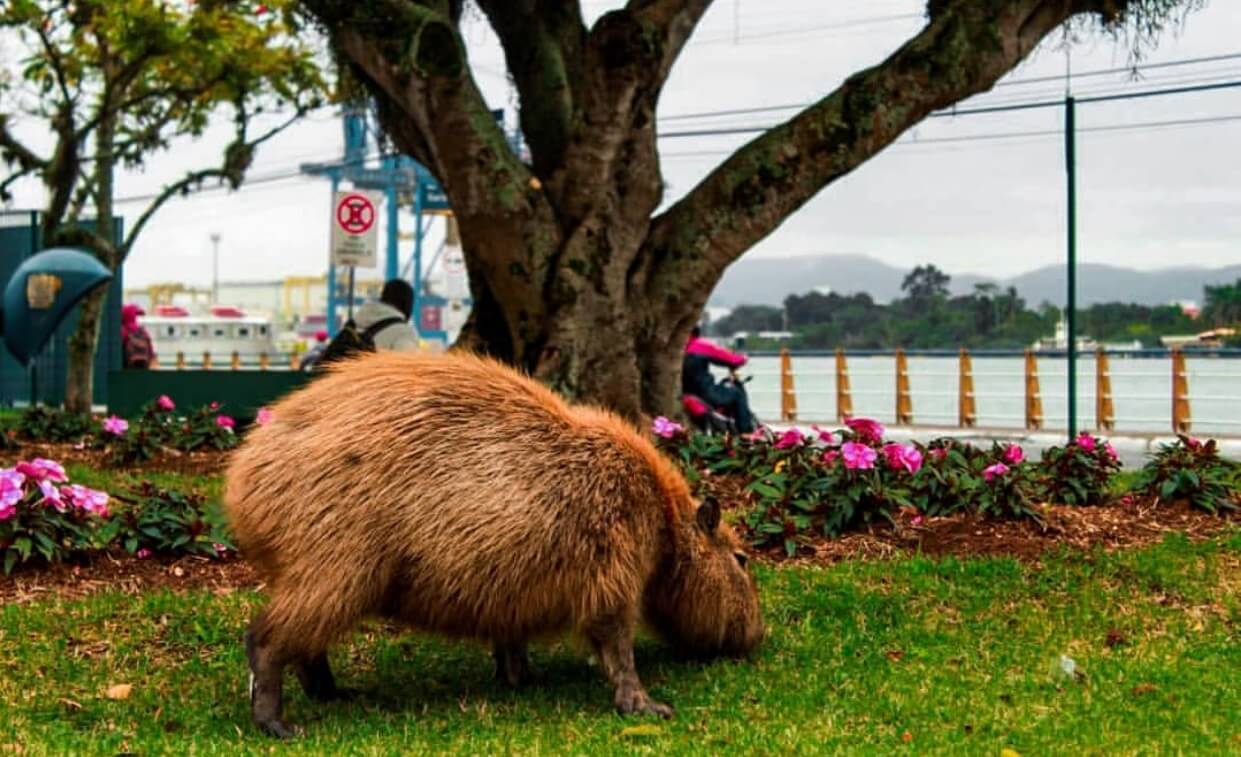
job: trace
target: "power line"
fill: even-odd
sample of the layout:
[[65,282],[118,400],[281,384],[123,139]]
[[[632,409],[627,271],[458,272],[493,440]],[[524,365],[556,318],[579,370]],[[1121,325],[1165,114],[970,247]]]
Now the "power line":
[[[1078,104],[1084,104],[1122,100],[1147,98],[1167,95],[1209,91],[1241,87],[1241,80],[1233,80],[1227,82],[1167,88],[1120,94],[1104,95],[1077,98]],[[1060,107],[1064,105],[1064,99],[1056,99],[1012,104],[942,111],[938,111],[928,114],[927,118],[942,118]],[[755,133],[768,130],[776,125],[767,125],[691,130],[659,134],[660,138],[681,138]]]
[[[1021,131],[988,133],[948,137],[926,138],[909,138],[895,142],[893,146],[912,147],[935,144],[994,141],[1062,136],[1064,132],[1059,129]],[[1077,133],[1115,132],[1132,131],[1224,123],[1241,122],[1241,114],[1195,118],[1152,121],[1123,124],[1114,124],[1076,128]],[[725,155],[730,154],[732,150],[702,150],[680,152],[662,153],[660,159],[688,157],[701,157]]]
[[[1134,71],[1154,70],[1206,63],[1241,59],[1241,53],[1233,53],[1193,58],[1119,68],[1098,69],[1073,74],[1074,79],[1083,78]],[[801,103],[743,108],[670,115],[661,117],[662,121],[686,120],[729,115],[743,115],[805,108],[814,104],[809,102]],[[1025,85],[1030,84],[1063,81],[1064,76],[1047,76],[998,82],[995,87]]]

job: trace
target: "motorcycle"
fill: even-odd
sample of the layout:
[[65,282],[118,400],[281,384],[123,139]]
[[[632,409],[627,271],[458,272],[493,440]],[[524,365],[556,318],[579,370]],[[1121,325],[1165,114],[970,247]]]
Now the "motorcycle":
[[[723,408],[711,407],[703,398],[690,394],[684,394],[682,398],[682,406],[694,427],[705,434],[737,433],[735,420]],[[748,397],[745,386],[752,380],[753,376],[742,377],[735,369],[730,369],[728,375],[720,383],[732,387],[740,392],[748,405]],[[761,425],[755,417],[756,428]]]

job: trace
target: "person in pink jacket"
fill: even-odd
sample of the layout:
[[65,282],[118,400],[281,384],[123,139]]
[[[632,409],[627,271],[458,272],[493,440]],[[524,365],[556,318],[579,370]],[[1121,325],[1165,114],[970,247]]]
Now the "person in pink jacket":
[[714,365],[734,370],[748,362],[745,355],[728,350],[702,338],[700,328],[694,327],[684,353],[682,375],[682,394],[695,396],[732,418],[740,433],[748,433],[754,430],[754,419],[748,404],[748,399],[743,389],[730,383],[717,382],[711,373],[710,366]]

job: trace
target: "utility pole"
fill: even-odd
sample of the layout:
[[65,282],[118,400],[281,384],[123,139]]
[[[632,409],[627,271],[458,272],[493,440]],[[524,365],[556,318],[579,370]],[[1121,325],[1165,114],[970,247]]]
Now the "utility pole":
[[1075,138],[1075,98],[1068,94],[1065,99],[1065,136],[1067,183],[1067,311],[1066,315],[1067,395],[1067,430],[1069,438],[1074,437],[1077,429],[1076,356],[1077,325],[1076,318],[1076,193]]
[[218,259],[219,243],[222,236],[217,232],[210,233],[210,239],[213,245],[213,267],[212,290],[212,304],[219,305],[219,274]]

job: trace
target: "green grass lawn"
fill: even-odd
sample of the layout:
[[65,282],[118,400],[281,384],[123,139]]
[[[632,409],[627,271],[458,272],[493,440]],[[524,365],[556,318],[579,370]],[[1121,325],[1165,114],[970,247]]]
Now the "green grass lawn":
[[[1006,747],[1024,755],[1057,752],[1240,752],[1241,728],[1241,534],[1235,533],[1203,544],[1174,538],[1146,550],[1114,554],[1063,554],[1035,568],[1004,559],[934,561],[918,557],[817,568],[762,568],[759,572],[771,636],[754,661],[702,664],[679,661],[653,640],[639,647],[639,671],[653,694],[679,708],[673,721],[627,720],[612,713],[610,693],[583,655],[569,644],[533,651],[543,684],[515,692],[493,683],[489,657],[480,647],[370,627],[337,648],[332,657],[343,683],[363,690],[359,701],[315,706],[288,680],[287,714],[306,734],[279,752],[332,754],[463,753],[603,753],[964,752],[997,755]],[[262,598],[250,592],[185,594],[99,594],[78,602],[49,601],[0,609],[0,753],[18,743],[30,754],[258,753],[274,747],[249,724],[241,631]],[[1061,654],[1072,657],[1084,678],[1054,672]],[[113,702],[103,692],[121,682],[134,686],[129,699]]]

